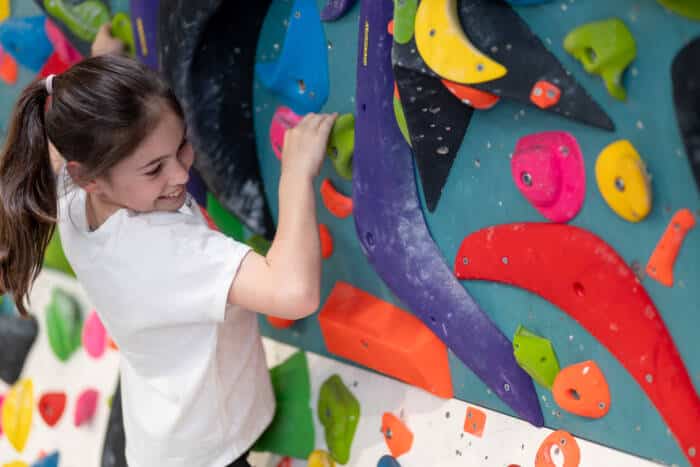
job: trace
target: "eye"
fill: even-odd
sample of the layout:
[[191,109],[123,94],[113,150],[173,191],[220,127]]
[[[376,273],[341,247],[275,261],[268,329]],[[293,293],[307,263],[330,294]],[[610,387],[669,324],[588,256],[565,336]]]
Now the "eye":
[[162,167],[162,164],[158,164],[154,169],[146,173],[146,175],[150,176],[154,176],[158,174],[160,171]]

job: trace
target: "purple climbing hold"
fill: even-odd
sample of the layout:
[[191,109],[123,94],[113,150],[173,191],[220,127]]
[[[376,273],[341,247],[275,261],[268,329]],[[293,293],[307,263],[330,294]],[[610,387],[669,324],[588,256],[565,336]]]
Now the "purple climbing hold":
[[38,72],[47,60],[53,51],[53,47],[46,34],[44,25],[46,20],[46,16],[42,15],[19,18],[12,18],[0,23],[0,43],[5,52],[9,53],[19,64],[33,71]]
[[357,0],[328,0],[326,5],[321,12],[320,15],[322,21],[334,21],[340,18],[344,15],[353,7]]
[[513,355],[511,343],[479,307],[454,276],[431,237],[420,206],[410,150],[394,120],[392,100],[393,74],[391,60],[392,40],[387,31],[387,25],[392,17],[394,3],[390,0],[362,0],[361,5],[358,60],[356,102],[356,140],[353,173],[353,198],[356,229],[363,251],[376,271],[396,296],[446,344],[450,350],[520,416],[536,426],[543,426],[543,418],[532,380],[518,365]]

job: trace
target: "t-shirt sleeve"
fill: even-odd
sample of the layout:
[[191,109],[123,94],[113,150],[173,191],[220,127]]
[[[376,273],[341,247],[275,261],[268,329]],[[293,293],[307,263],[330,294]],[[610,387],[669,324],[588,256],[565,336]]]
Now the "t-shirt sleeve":
[[155,326],[224,321],[230,287],[244,258],[252,248],[211,229],[203,223],[187,222],[177,222],[160,224],[143,225],[138,248],[129,248],[130,253],[137,255],[130,263],[139,267],[129,267],[134,277],[132,283],[139,296],[139,307],[148,313],[144,324]]

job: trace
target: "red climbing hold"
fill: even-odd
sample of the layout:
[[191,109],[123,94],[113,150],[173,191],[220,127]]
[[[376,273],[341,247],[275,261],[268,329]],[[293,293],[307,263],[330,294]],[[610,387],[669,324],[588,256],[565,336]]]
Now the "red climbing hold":
[[62,392],[50,392],[41,396],[38,406],[40,414],[42,418],[48,426],[52,427],[56,425],[62,416],[64,412],[67,400],[66,394]]
[[580,449],[575,439],[566,431],[559,430],[552,433],[544,439],[537,452],[535,462],[535,467],[555,467],[559,466],[566,467],[579,467],[580,461]]
[[217,231],[219,231],[219,230],[215,222],[206,209],[205,209],[201,206],[200,205],[200,210],[210,229]]
[[271,316],[267,316],[267,320],[270,325],[276,328],[281,329],[285,329],[290,327],[294,324],[295,320],[292,320],[281,318]]
[[646,270],[648,275],[668,287],[673,286],[673,267],[686,234],[694,227],[696,222],[692,212],[688,209],[682,209],[675,213],[670,223],[656,247],[648,262]]
[[472,406],[468,406],[465,417],[464,426],[464,431],[472,434],[477,437],[482,437],[487,417],[485,412],[477,408]]
[[322,183],[320,189],[321,198],[328,211],[335,216],[341,218],[346,218],[352,214],[353,205],[352,198],[339,193],[328,179],[325,179]]
[[561,95],[561,90],[555,85],[545,80],[537,81],[531,90],[530,101],[537,106],[543,109],[554,106],[559,102]]
[[456,97],[463,103],[476,109],[483,110],[489,109],[496,105],[501,98],[497,95],[462,84],[442,79],[442,84]]
[[322,257],[325,259],[329,258],[333,253],[334,248],[333,239],[329,229],[325,224],[319,224],[319,232],[321,248]]
[[285,456],[287,457],[282,458],[277,465],[277,467],[292,467],[292,460],[289,456]]
[[381,430],[387,445],[393,457],[397,458],[410,450],[413,442],[414,435],[401,420],[391,413],[383,413],[382,420],[382,426]]
[[40,78],[44,78],[52,74],[60,74],[67,70],[70,66],[69,64],[65,63],[57,52],[53,52],[49,57],[40,70],[38,75]]
[[594,418],[600,418],[606,415],[610,408],[611,398],[608,384],[602,371],[595,362],[590,360],[563,368],[556,376],[552,389],[554,399],[561,408],[571,413],[585,417]]

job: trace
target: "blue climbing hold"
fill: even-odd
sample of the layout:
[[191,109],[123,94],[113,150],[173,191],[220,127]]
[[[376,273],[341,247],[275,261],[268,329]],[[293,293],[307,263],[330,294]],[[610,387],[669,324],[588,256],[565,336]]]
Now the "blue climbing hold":
[[19,64],[33,71],[38,72],[47,60],[53,51],[53,47],[46,34],[44,25],[46,20],[44,15],[19,18],[12,18],[0,23],[0,43],[5,52],[9,53]]
[[55,452],[52,454],[44,457],[33,464],[32,463],[32,467],[58,467],[59,463],[59,453]]
[[384,455],[384,456],[380,458],[377,467],[402,467],[396,459],[389,455]]
[[296,0],[292,7],[286,36],[279,59],[275,62],[256,64],[255,69],[258,79],[267,88],[283,97],[286,104],[299,114],[319,111],[326,102],[329,92],[329,78],[326,41],[315,0]]

